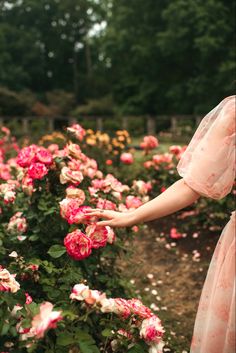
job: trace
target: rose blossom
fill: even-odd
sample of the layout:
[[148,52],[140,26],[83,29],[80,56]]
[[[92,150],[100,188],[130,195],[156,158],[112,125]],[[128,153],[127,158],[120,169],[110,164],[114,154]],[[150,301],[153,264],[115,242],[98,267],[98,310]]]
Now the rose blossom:
[[53,159],[51,154],[46,148],[40,147],[36,153],[36,157],[37,161],[46,165],[51,165],[53,161]]
[[116,308],[116,304],[115,299],[111,298],[107,298],[105,297],[100,300],[101,310],[102,313],[110,313],[115,312]]
[[42,163],[37,162],[32,164],[31,164],[28,170],[28,176],[34,180],[35,179],[42,179],[48,172],[48,170],[46,166]]
[[90,211],[92,207],[86,206],[80,206],[80,204],[81,200],[77,199],[67,198],[58,203],[60,204],[60,213],[63,218],[66,219],[69,224],[73,224],[86,223],[86,224],[92,221],[92,220],[96,218],[94,217],[89,216],[85,213]]
[[103,247],[106,245],[108,237],[108,231],[105,226],[99,226],[96,224],[91,224],[93,225],[88,225],[86,228],[86,234],[92,241],[92,248],[99,249],[97,248]]
[[73,124],[71,127],[67,127],[67,131],[68,131],[74,134],[76,138],[80,140],[81,141],[82,141],[86,133],[86,131],[78,124]]
[[182,234],[178,232],[176,228],[171,228],[170,233],[170,237],[173,239],[178,239],[183,238],[183,235]]
[[137,190],[140,194],[145,195],[152,189],[152,186],[150,182],[145,182],[142,180],[134,180],[133,183],[133,188]]
[[33,179],[31,178],[26,174],[22,180],[22,188],[23,192],[29,196],[31,196],[34,191]]
[[153,315],[152,311],[147,307],[138,299],[132,298],[134,299],[128,300],[128,304],[132,313],[144,319],[152,317]]
[[73,186],[69,186],[66,190],[66,194],[67,198],[75,198],[78,202],[78,204],[82,205],[84,203],[86,196],[85,198],[85,194],[83,190],[81,189],[79,189],[72,185]]
[[4,269],[0,266],[0,291],[7,291],[12,293],[16,293],[20,288],[20,284],[15,280],[15,275],[10,274],[8,270]]
[[173,155],[169,153],[165,153],[163,154],[157,154],[152,157],[153,162],[156,164],[166,163],[168,164],[172,162],[173,156]]
[[82,155],[82,152],[80,146],[76,144],[72,144],[72,143],[68,145],[67,146],[67,150],[69,155],[74,158],[77,159],[81,159]]
[[126,198],[126,206],[128,209],[132,208],[136,208],[140,207],[143,203],[140,199],[140,198],[137,197],[132,195],[128,195]]
[[70,233],[68,233],[64,240],[64,244],[69,255],[76,260],[81,260],[87,257],[91,254],[92,248],[92,240],[83,233],[77,229],[76,230]]
[[115,240],[115,234],[113,230],[110,226],[105,226],[107,230],[108,234],[107,235],[107,241],[109,244],[113,244]]
[[14,203],[16,196],[15,186],[14,184],[4,183],[2,184],[0,184],[0,196],[3,197],[3,200],[5,204]]
[[83,175],[81,171],[74,171],[67,167],[63,167],[61,171],[60,178],[61,185],[69,182],[74,184],[77,185],[81,183],[83,179]]
[[20,235],[26,232],[27,228],[27,222],[25,217],[22,217],[22,212],[18,212],[13,216],[11,217],[7,227],[7,231],[12,234],[15,234]]
[[27,147],[24,147],[19,153],[17,159],[17,164],[22,167],[29,167],[34,161],[35,163],[36,158],[35,158],[38,147],[35,145],[31,145]]
[[83,284],[77,284],[73,287],[72,292],[70,295],[70,299],[74,300],[83,301],[90,305],[93,305],[101,299],[101,297],[104,297],[104,294],[96,290],[90,290],[89,287]]
[[51,154],[55,154],[59,149],[59,148],[58,144],[51,144],[48,146],[48,150]]
[[7,181],[7,180],[11,179],[10,169],[11,169],[9,165],[2,163],[0,163],[0,179]]
[[151,135],[147,136],[145,136],[143,140],[140,144],[140,147],[145,150],[147,151],[155,148],[158,147],[159,143],[157,138]]
[[177,155],[181,152],[182,149],[181,146],[177,145],[173,145],[169,147],[169,148],[170,153]]
[[112,201],[100,198],[99,197],[96,204],[96,208],[110,210],[116,210],[116,204],[113,202]]
[[163,349],[165,345],[163,341],[162,340],[158,343],[155,343],[150,345],[149,352],[150,353],[163,353]]
[[34,272],[34,271],[38,271],[39,265],[33,264],[29,264],[27,267],[27,269],[29,269]]
[[155,316],[153,316],[149,318],[144,320],[142,323],[140,331],[140,336],[148,343],[157,343],[161,342],[164,332],[164,330],[161,324],[161,322],[159,318]]
[[120,161],[125,164],[132,164],[134,161],[133,155],[130,153],[122,153],[120,157]]
[[26,292],[25,294],[26,298],[26,303],[27,305],[31,304],[33,300],[31,296]]
[[46,330],[47,330],[51,328],[56,328],[56,323],[61,320],[62,320],[61,311],[53,311],[53,306],[54,305],[49,302],[45,302],[40,305],[40,312],[33,319],[31,324],[32,324],[30,331],[34,333],[34,335],[38,338],[42,338],[44,335]]

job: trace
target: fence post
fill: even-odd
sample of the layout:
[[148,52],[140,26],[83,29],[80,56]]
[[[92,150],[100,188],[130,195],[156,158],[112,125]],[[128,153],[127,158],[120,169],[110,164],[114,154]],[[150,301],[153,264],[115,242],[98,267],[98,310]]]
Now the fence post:
[[48,126],[49,132],[53,132],[54,130],[54,118],[50,117],[48,117]]
[[171,117],[171,132],[174,134],[176,134],[177,130],[177,118],[175,117]]
[[96,120],[96,126],[97,130],[102,131],[103,131],[103,121],[102,117],[97,117]]
[[22,121],[22,130],[24,134],[27,134],[29,130],[28,128],[29,126],[28,122],[29,122],[27,118],[23,118]]
[[150,135],[154,135],[155,133],[155,119],[151,116],[147,116],[147,134]]
[[128,128],[128,120],[127,116],[123,116],[125,117],[122,117],[122,129],[127,130]]

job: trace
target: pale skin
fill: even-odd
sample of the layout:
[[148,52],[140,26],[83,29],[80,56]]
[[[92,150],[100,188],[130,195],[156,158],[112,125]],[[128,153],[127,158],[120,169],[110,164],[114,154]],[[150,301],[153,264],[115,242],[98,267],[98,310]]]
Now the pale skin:
[[95,209],[87,213],[88,215],[95,216],[106,220],[99,221],[97,225],[116,227],[129,227],[164,217],[184,208],[194,203],[201,196],[188,186],[182,178],[169,187],[166,191],[161,194],[138,208],[134,210],[126,212],[118,212],[109,210]]

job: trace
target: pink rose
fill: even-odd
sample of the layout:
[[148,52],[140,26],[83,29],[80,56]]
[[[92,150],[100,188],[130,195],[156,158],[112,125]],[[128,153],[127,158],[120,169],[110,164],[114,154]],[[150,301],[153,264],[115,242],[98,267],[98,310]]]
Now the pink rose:
[[177,145],[173,145],[169,147],[169,148],[170,153],[177,155],[181,152],[182,149],[181,146]]
[[69,224],[75,224],[84,223],[86,224],[90,222],[96,218],[87,215],[86,212],[90,211],[92,207],[86,206],[80,206],[82,200],[78,199],[66,198],[60,202],[60,213],[62,217],[62,218],[66,219]]
[[140,147],[145,150],[148,151],[153,149],[157,147],[158,147],[159,143],[157,138],[151,135],[147,136],[145,136],[143,140],[140,144]]
[[129,304],[127,300],[122,298],[115,298],[115,305],[116,303],[115,311],[114,311],[117,315],[121,315],[122,317],[127,318],[131,315],[131,312]]
[[20,235],[26,232],[27,228],[27,222],[25,217],[22,217],[22,212],[18,212],[13,216],[11,217],[7,227],[7,231],[12,234]]
[[77,260],[81,260],[87,257],[91,254],[92,248],[92,240],[83,233],[77,229],[77,230],[74,231],[68,234],[67,235],[64,240],[64,244],[66,248],[67,252],[73,259]]
[[53,161],[52,155],[51,154],[46,148],[40,147],[38,151],[36,153],[36,157],[37,161],[46,165],[51,165]]
[[86,131],[78,124],[73,124],[72,126],[67,128],[67,132],[68,131],[74,134],[77,139],[81,141],[82,141],[86,133]]
[[182,234],[178,232],[176,228],[171,228],[170,233],[170,237],[173,239],[178,239],[183,238],[183,235]]
[[74,300],[83,301],[90,305],[93,305],[99,301],[103,296],[104,298],[104,294],[96,290],[90,290],[89,287],[83,284],[77,284],[73,287],[72,292],[70,295],[70,299]]
[[134,180],[133,183],[133,188],[139,193],[143,195],[146,195],[152,188],[152,186],[150,182],[145,182],[142,180]]
[[86,197],[84,191],[81,189],[76,188],[75,186],[71,185],[66,190],[66,194],[67,198],[75,198],[80,206],[81,205],[84,203]]
[[112,228],[108,226],[106,226],[107,232],[108,232],[107,237],[107,241],[109,244],[113,244],[115,241],[115,234]]
[[134,161],[133,155],[130,153],[122,153],[120,157],[120,161],[125,164],[129,164],[128,165],[133,163]]
[[71,170],[71,169],[67,167],[63,167],[61,171],[60,178],[60,180],[61,184],[70,183],[77,185],[81,183],[83,179],[83,175],[81,171],[77,171]]
[[31,164],[28,170],[28,176],[34,180],[35,179],[42,179],[48,172],[48,170],[46,166],[42,163],[37,162],[32,164]]
[[34,272],[34,271],[38,271],[39,265],[33,264],[31,264],[27,266],[27,269],[29,269]]
[[22,180],[22,189],[24,193],[30,196],[31,196],[34,190],[33,179],[31,178],[26,174]]
[[61,311],[53,311],[53,306],[50,302],[46,302],[40,305],[40,310],[39,314],[34,317],[32,321],[32,326],[30,330],[34,335],[37,338],[42,338],[44,335],[46,330],[50,329],[51,328],[56,328],[56,325],[58,321],[62,320]]
[[6,291],[8,292],[15,293],[20,289],[20,285],[15,279],[15,275],[10,274],[8,270],[1,268],[1,265],[0,268],[0,291]]
[[163,333],[164,335],[164,330],[161,324],[161,322],[159,318],[153,315],[153,316],[143,321],[141,326],[140,333],[141,338],[142,338],[149,343],[159,343],[162,341]]
[[55,154],[59,149],[59,148],[58,144],[51,144],[48,146],[48,150],[51,154]]
[[31,304],[33,300],[31,296],[27,293],[25,293],[26,299],[26,303],[27,305]]
[[130,299],[132,300],[128,300],[128,304],[130,309],[132,313],[143,319],[149,318],[154,315],[153,314],[151,310],[147,307],[138,299]]
[[145,161],[147,162],[143,162],[145,163],[143,164],[146,169],[149,169],[153,166],[153,162],[151,161]]
[[0,179],[4,180],[8,181],[7,180],[11,179],[10,169],[11,171],[11,169],[9,165],[2,163],[0,163]]
[[103,247],[106,245],[108,237],[108,230],[103,226],[99,226],[96,224],[91,224],[93,225],[88,225],[86,228],[86,234],[92,241],[92,248],[99,249],[97,248]]
[[6,183],[2,184],[0,184],[0,197],[2,197],[5,204],[15,203],[14,202],[16,197],[16,193],[15,188],[16,188],[14,184]]
[[30,145],[32,146],[24,147],[19,153],[17,159],[17,164],[22,167],[29,167],[34,161],[35,163],[36,157],[36,153],[38,149],[39,148],[35,145]]
[[116,204],[113,202],[112,201],[100,198],[99,197],[96,204],[96,208],[110,210],[116,210]]
[[128,195],[126,198],[126,207],[129,209],[137,208],[141,206],[143,203],[140,198],[137,197],[132,195]]
[[152,157],[153,162],[156,164],[166,163],[168,164],[172,162],[173,156],[174,155],[167,153],[163,153],[165,154],[157,154]]

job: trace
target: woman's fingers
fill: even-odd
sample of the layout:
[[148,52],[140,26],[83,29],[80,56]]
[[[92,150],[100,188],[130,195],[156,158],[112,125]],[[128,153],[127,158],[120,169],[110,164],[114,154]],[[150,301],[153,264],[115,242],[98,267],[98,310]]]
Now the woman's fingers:
[[111,221],[101,221],[96,224],[99,226],[112,226]]
[[108,212],[110,211],[101,210],[97,211],[93,210],[93,211],[86,212],[87,217],[88,216],[92,216],[104,218],[110,219],[114,217]]

